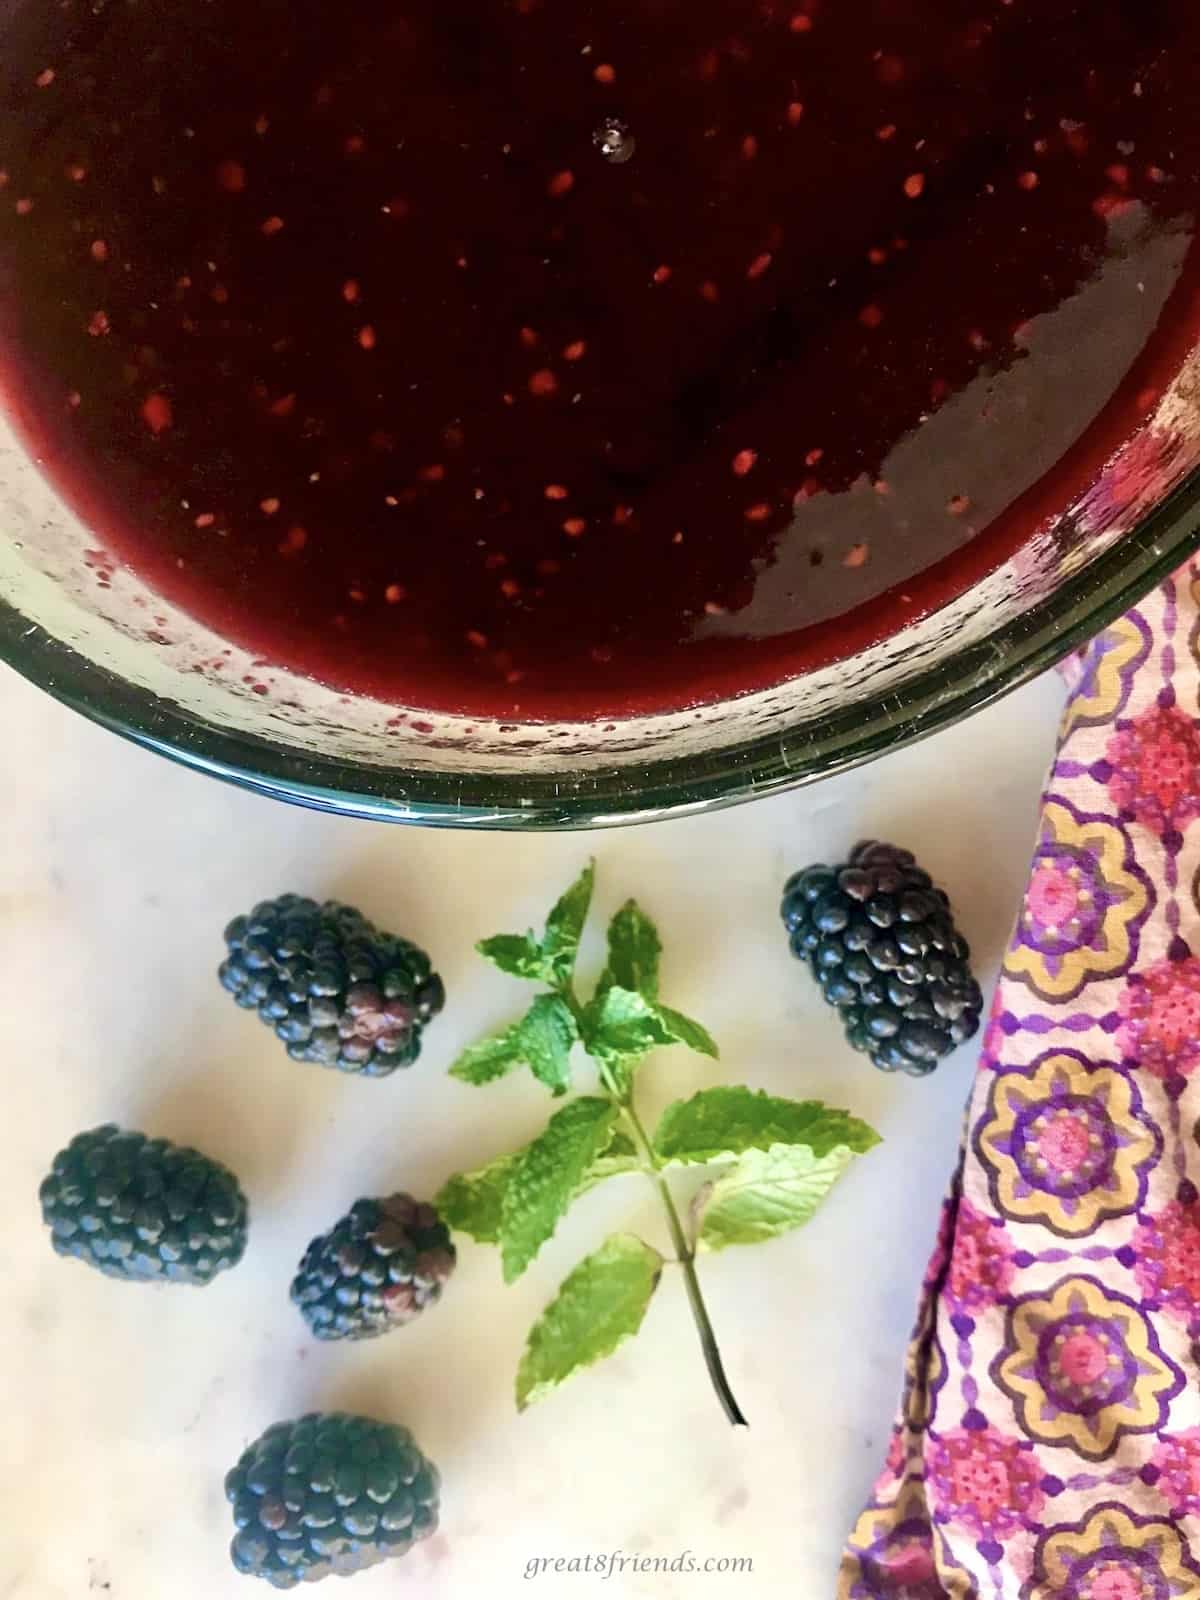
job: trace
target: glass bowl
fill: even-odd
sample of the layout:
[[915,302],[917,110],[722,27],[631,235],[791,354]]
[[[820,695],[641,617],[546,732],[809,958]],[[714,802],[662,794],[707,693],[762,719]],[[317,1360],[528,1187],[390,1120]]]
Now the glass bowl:
[[171,605],[105,552],[35,464],[10,421],[0,415],[0,654],[30,680],[103,726],[187,765],[271,796],[334,812],[389,821],[496,828],[577,828],[642,821],[733,804],[838,772],[948,725],[1034,676],[1106,625],[1200,544],[1200,350],[1191,351],[1147,424],[1117,450],[1073,503],[1046,520],[1022,548],[969,582],[943,606],[855,652],[776,687],[670,713],[603,722],[515,723],[452,715],[345,694],[256,658]]

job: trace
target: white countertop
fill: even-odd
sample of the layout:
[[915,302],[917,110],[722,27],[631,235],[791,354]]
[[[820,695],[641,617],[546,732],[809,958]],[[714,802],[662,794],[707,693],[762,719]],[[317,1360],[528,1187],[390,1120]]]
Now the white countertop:
[[[1050,677],[934,740],[827,784],[710,817],[586,836],[463,835],[345,821],[285,808],[186,772],[95,729],[5,671],[0,677],[0,722],[5,742],[0,839],[0,1048],[5,1070],[0,1368],[7,1376],[0,1455],[0,1600],[243,1600],[275,1592],[232,1572],[223,1473],[266,1425],[311,1409],[352,1409],[407,1423],[443,1473],[442,1530],[405,1559],[354,1578],[353,1600],[417,1594],[430,1600],[704,1595],[829,1600],[841,1543],[871,1485],[891,1420],[914,1302],[955,1148],[977,1040],[924,1081],[883,1077],[842,1043],[836,1019],[787,950],[776,908],[786,873],[874,834],[912,847],[951,894],[986,985],[993,980],[1022,886],[1062,694]],[[315,1344],[286,1295],[301,1250],[360,1197],[405,1188],[428,1197],[446,1177],[527,1139],[548,1114],[547,1095],[526,1072],[478,1090],[445,1075],[457,1048],[518,1012],[531,991],[473,954],[476,937],[536,921],[591,852],[598,858],[598,895],[582,968],[598,967],[603,918],[631,893],[656,917],[665,942],[664,998],[705,1022],[723,1047],[720,1064],[675,1049],[652,1056],[641,1076],[648,1111],[705,1083],[736,1082],[848,1106],[878,1127],[886,1143],[853,1167],[810,1228],[770,1244],[702,1259],[701,1280],[749,1431],[728,1428],[708,1386],[681,1287],[668,1272],[636,1341],[519,1418],[511,1387],[525,1332],[570,1266],[617,1226],[663,1241],[652,1198],[635,1179],[617,1180],[581,1201],[523,1279],[504,1287],[495,1249],[461,1241],[459,1266],[441,1304],[406,1330],[356,1346]],[[433,952],[451,997],[414,1069],[374,1083],[291,1062],[261,1023],[236,1009],[215,982],[225,921],[259,899],[290,889],[346,900]],[[203,1291],[118,1284],[52,1254],[36,1195],[52,1155],[76,1132],[109,1120],[196,1145],[232,1166],[251,1198],[251,1239],[244,1263]],[[531,1558],[614,1550],[672,1557],[687,1549],[699,1557],[751,1557],[751,1575],[524,1576]]]

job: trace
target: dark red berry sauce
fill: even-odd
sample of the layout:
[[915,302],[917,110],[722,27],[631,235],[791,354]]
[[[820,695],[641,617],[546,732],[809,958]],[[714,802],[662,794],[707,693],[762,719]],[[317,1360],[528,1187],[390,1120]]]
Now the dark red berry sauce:
[[1200,18],[1193,0],[356,0],[30,0],[8,10],[0,64],[0,324],[5,389],[32,450],[112,551],[227,637],[335,684],[429,706],[532,717],[671,706],[769,683],[895,629],[1000,561],[1148,415],[1198,325],[1193,227],[1200,205]]

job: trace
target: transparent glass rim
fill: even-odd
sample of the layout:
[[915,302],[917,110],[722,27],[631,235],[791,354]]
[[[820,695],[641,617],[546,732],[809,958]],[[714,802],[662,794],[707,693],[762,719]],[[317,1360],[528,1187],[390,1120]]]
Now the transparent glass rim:
[[689,753],[610,770],[570,772],[435,772],[367,767],[353,761],[295,750],[259,736],[222,729],[89,661],[0,599],[0,658],[60,702],[145,749],[248,790],[313,809],[361,818],[422,825],[507,829],[576,829],[629,824],[714,810],[817,781],[943,729],[1036,677],[1104,628],[1200,546],[1200,474],[1197,469],[1131,530],[1027,610],[909,679],[878,704],[853,703],[817,723],[734,741],[708,752]]

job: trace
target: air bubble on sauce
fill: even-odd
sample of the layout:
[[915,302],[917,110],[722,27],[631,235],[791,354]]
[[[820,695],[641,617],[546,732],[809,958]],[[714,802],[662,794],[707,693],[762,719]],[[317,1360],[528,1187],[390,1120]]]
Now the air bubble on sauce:
[[593,132],[593,143],[605,160],[614,165],[623,164],[631,159],[636,149],[636,141],[627,124],[617,118],[606,118]]

